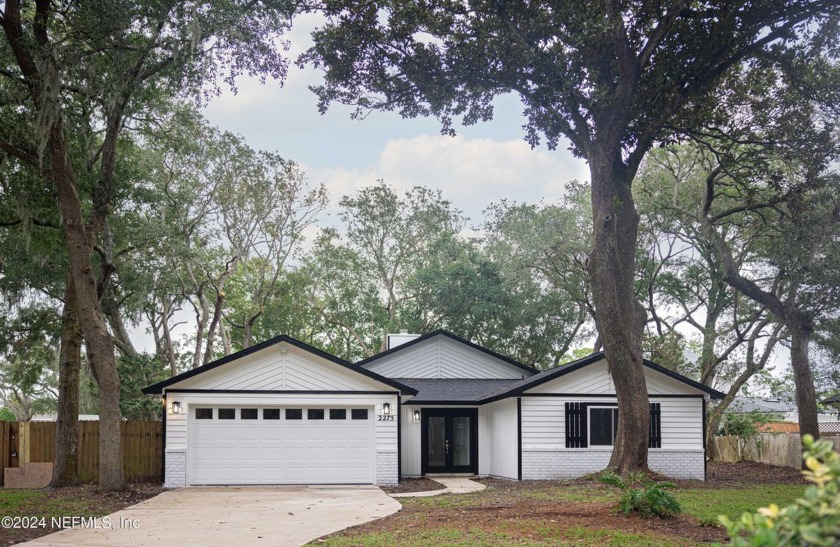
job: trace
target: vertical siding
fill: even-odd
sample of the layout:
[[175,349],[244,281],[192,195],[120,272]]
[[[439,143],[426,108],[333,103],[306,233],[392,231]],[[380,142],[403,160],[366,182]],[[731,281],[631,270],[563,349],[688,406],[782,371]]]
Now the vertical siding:
[[515,479],[518,478],[518,439],[517,416],[517,399],[507,399],[480,407],[478,420],[479,434],[479,474]]
[[441,335],[383,357],[365,366],[369,370],[388,377],[397,378],[463,378],[486,379],[518,379],[531,375],[527,371],[461,343]]

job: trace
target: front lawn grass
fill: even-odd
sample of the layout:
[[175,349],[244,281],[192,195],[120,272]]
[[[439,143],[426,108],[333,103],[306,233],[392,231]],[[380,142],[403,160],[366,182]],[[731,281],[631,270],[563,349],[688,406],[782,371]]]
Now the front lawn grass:
[[765,507],[772,503],[783,507],[802,497],[806,486],[799,484],[773,484],[723,489],[714,488],[681,489],[674,492],[685,514],[692,516],[705,525],[718,525],[718,515],[724,515],[733,520],[739,519],[743,512],[752,512],[761,507]]
[[338,533],[313,543],[340,546],[359,545],[374,546],[397,545],[578,545],[585,546],[608,545],[633,546],[662,545],[696,545],[727,540],[726,532],[718,523],[718,514],[738,519],[742,512],[755,510],[771,503],[786,505],[803,495],[806,484],[729,484],[712,487],[687,485],[673,489],[684,513],[672,519],[645,519],[636,515],[622,515],[618,510],[619,489],[593,481],[541,481],[525,482],[486,480],[487,490],[463,495],[448,494],[424,498],[402,498],[403,510],[392,516]]
[[67,497],[59,495],[48,495],[46,491],[23,489],[0,489],[0,515],[7,516],[58,518],[70,515],[84,517],[97,516],[108,513],[98,510],[92,502],[75,496],[75,492]]
[[327,539],[323,544],[336,547],[364,546],[368,547],[415,546],[443,545],[457,547],[471,547],[477,545],[551,545],[586,546],[617,545],[631,547],[690,545],[690,543],[681,542],[659,536],[607,530],[595,530],[584,527],[571,527],[561,532],[540,527],[532,521],[528,521],[529,529],[537,533],[541,537],[531,538],[523,537],[520,530],[500,531],[488,531],[475,527],[465,530],[448,527],[425,530],[378,532],[357,536],[336,536]]

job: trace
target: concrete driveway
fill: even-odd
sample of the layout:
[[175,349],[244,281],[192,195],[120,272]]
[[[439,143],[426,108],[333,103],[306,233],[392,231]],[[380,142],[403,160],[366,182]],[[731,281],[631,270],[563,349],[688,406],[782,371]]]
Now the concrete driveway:
[[109,530],[101,519],[98,528],[66,529],[24,544],[32,546],[48,546],[67,545],[81,546],[202,545],[263,545],[270,546],[301,545],[327,534],[396,513],[402,506],[375,486],[305,486],[243,487],[193,487],[167,491],[155,497],[123,510],[109,515]]

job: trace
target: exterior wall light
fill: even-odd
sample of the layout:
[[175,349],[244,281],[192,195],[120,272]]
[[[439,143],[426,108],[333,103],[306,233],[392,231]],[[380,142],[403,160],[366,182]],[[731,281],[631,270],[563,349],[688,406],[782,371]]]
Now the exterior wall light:
[[413,419],[415,422],[419,422],[421,414],[419,410],[414,410],[413,413]]
[[177,401],[173,401],[172,406],[172,413],[175,414],[181,414],[182,410],[181,402]]
[[386,402],[384,403],[383,404],[383,414],[386,415],[390,415],[391,413],[391,408],[390,403]]

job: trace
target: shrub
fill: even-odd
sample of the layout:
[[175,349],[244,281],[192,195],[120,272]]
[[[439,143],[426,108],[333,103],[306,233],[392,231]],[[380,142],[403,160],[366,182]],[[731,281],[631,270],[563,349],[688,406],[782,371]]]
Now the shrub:
[[665,518],[681,513],[681,508],[674,494],[665,489],[675,487],[674,483],[651,481],[645,473],[630,473],[624,478],[612,471],[607,471],[599,477],[601,482],[615,486],[622,490],[622,495],[619,501],[620,510],[624,513],[638,512],[647,517],[655,517]]
[[724,516],[719,517],[719,521],[726,527],[734,546],[814,545],[819,546],[832,546],[840,544],[840,455],[834,451],[830,441],[815,441],[809,434],[802,438],[806,449],[804,455],[806,470],[802,474],[813,484],[806,489],[804,497],[781,509],[775,504],[760,509],[755,513],[744,513],[740,519],[734,522]]

